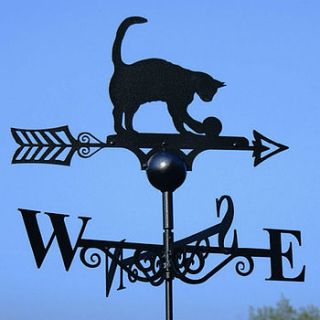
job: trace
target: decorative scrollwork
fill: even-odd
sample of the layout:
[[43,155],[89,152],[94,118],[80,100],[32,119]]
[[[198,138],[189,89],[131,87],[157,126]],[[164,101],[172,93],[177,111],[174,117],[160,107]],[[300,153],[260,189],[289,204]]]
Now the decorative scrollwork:
[[138,281],[139,275],[138,269],[136,268],[134,264],[130,264],[128,267],[130,271],[130,272],[126,273],[128,274],[128,280],[133,283],[137,281]]
[[238,261],[235,266],[235,269],[238,274],[242,276],[246,276],[252,273],[252,272],[254,268],[254,262],[252,257],[250,256],[249,256],[238,257],[246,260],[244,260]]
[[144,282],[148,282],[155,286],[161,285],[164,280],[164,272],[163,261],[159,253],[157,253],[150,251],[140,250],[136,250],[133,256],[133,260],[128,266],[130,272],[128,272],[128,278],[130,282],[134,282],[138,280]]
[[188,250],[184,247],[176,249],[173,258],[173,265],[175,270],[180,276],[184,276],[188,274],[196,274],[200,273],[203,269],[205,265],[205,261],[208,256],[207,252],[201,250],[202,247],[210,248],[210,242],[208,238],[196,242],[195,246],[193,247],[192,251]]
[[[105,253],[102,249],[93,248],[89,247],[83,247],[80,252],[80,259],[83,264],[87,267],[92,268],[96,268],[100,266],[102,261],[102,256],[101,258],[102,253],[106,254]],[[95,251],[91,252],[88,252],[88,250],[100,250],[100,252]]]
[[83,158],[89,158],[95,154],[102,149],[106,147],[106,144],[98,139],[90,133],[88,132],[84,132],[80,133],[77,140],[79,144],[79,146],[77,150],[79,156]]
[[82,144],[104,144],[103,142],[90,133],[88,132],[83,132],[78,135],[78,141]]

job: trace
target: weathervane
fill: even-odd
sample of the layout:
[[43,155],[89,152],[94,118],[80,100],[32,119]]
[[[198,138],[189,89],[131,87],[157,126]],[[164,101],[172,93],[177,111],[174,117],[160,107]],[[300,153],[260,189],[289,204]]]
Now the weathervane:
[[[97,268],[104,260],[106,273],[106,297],[109,295],[117,270],[119,275],[119,283],[118,290],[125,289],[125,283],[138,281],[147,282],[155,286],[165,283],[166,301],[166,320],[173,320],[173,308],[172,285],[175,278],[187,283],[194,284],[205,282],[232,261],[236,259],[235,268],[237,273],[243,276],[249,275],[254,270],[254,258],[267,258],[270,262],[270,276],[265,280],[286,281],[304,281],[305,265],[295,277],[285,277],[283,267],[284,258],[293,266],[292,241],[286,253],[282,249],[282,234],[289,234],[301,245],[301,231],[292,230],[264,229],[268,234],[270,242],[269,248],[244,248],[239,246],[237,230],[233,230],[233,238],[231,246],[225,245],[225,238],[230,230],[234,215],[234,205],[230,196],[224,195],[216,200],[217,217],[223,216],[221,222],[186,238],[175,241],[173,231],[173,192],[183,184],[187,171],[191,171],[193,162],[197,155],[206,150],[235,150],[252,151],[255,166],[274,155],[289,148],[272,140],[254,130],[252,145],[246,137],[221,136],[222,126],[220,120],[214,117],[208,117],[202,122],[195,120],[188,114],[187,109],[196,93],[205,103],[211,101],[219,88],[225,87],[224,83],[204,73],[189,70],[161,59],[148,59],[129,64],[123,62],[121,56],[121,45],[125,34],[130,25],[148,22],[144,17],[129,17],[120,24],[113,46],[112,57],[114,71],[109,88],[113,109],[115,135],[109,135],[104,142],[88,132],[81,132],[76,139],[69,130],[68,126],[46,129],[25,129],[11,128],[13,137],[19,146],[12,159],[13,164],[34,163],[69,165],[75,152],[82,158],[89,158],[104,148],[126,148],[136,155],[151,184],[163,193],[163,244],[138,243],[87,239],[82,236],[91,217],[79,217],[82,223],[75,246],[71,245],[65,220],[69,215],[46,212],[52,224],[53,231],[47,244],[44,243],[37,219],[38,211],[26,209],[20,209],[37,265],[40,269],[54,239],[57,240],[66,270],[68,271],[79,248],[81,263],[90,268]],[[143,133],[136,132],[133,127],[133,117],[141,105],[152,101],[161,101],[167,104],[168,111],[178,134]],[[223,203],[227,204],[224,214],[221,208]],[[216,263],[213,258],[217,256],[221,257]],[[187,131],[186,126],[193,131]]]

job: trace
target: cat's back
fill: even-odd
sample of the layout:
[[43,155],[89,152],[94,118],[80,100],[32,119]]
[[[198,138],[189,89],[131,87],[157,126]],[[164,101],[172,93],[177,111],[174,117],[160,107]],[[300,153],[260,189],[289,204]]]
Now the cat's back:
[[111,99],[116,100],[122,100],[127,102],[130,101],[135,104],[140,104],[153,101],[168,101],[173,99],[177,96],[185,96],[188,92],[188,100],[194,93],[190,91],[190,87],[192,87],[192,81],[191,81],[193,72],[165,60],[154,58],[141,60],[131,64],[124,64],[120,67],[116,68],[110,83],[109,88]]
[[179,66],[165,60],[161,59],[153,58],[141,60],[127,66],[127,72],[132,73],[140,78],[140,80],[147,79],[148,81],[152,79],[159,81],[164,81],[167,83],[171,83],[177,81],[181,81],[181,78],[185,76],[185,74],[191,72],[191,71],[183,68]]

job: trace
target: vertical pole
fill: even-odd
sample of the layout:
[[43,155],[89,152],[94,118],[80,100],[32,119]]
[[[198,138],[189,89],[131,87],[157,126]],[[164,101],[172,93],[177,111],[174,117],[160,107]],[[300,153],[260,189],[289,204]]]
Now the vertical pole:
[[[187,170],[187,166],[184,160],[183,160],[175,153],[167,151],[165,149],[157,152],[150,157],[147,163],[146,170],[149,181],[153,186],[162,192],[163,214],[163,238],[164,258],[165,285],[166,307],[166,320],[173,320],[173,287],[174,271],[172,263],[173,247],[173,198],[173,191],[182,185],[186,177]],[[166,141],[162,143],[165,145]]]
[[165,289],[166,311],[166,320],[173,320],[173,309],[172,286],[173,282],[171,261],[173,238],[173,193],[168,191],[162,192],[163,208],[163,239],[164,249],[165,271]]

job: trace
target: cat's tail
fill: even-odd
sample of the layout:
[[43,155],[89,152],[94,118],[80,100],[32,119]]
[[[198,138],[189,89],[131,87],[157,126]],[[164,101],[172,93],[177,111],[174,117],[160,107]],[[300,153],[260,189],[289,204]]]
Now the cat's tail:
[[142,17],[135,16],[133,17],[129,17],[124,20],[120,25],[117,31],[115,40],[113,46],[112,56],[112,60],[114,64],[115,67],[124,64],[121,57],[121,45],[126,32],[129,27],[134,24],[146,23],[147,21],[148,20]]

